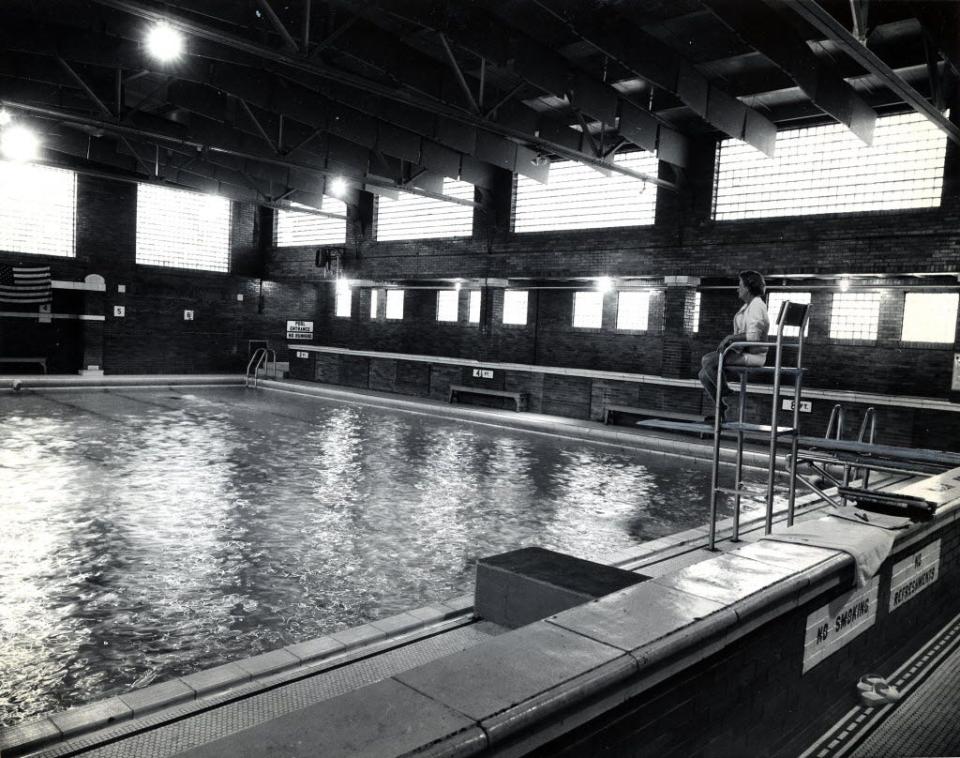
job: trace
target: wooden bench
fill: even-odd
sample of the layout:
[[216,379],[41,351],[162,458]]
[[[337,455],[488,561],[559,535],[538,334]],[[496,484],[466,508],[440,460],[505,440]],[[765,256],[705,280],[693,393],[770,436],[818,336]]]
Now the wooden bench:
[[46,357],[0,357],[0,364],[29,364],[31,363],[39,365],[43,374],[47,374]]
[[603,417],[604,424],[611,424],[613,414],[620,413],[645,418],[669,420],[674,421],[703,422],[704,416],[700,414],[661,410],[612,404],[605,406]]
[[527,406],[528,393],[524,392],[517,392],[501,390],[490,388],[461,385],[451,385],[449,389],[449,402],[452,402],[462,394],[468,394],[492,396],[512,399],[515,403],[517,413],[526,410]]

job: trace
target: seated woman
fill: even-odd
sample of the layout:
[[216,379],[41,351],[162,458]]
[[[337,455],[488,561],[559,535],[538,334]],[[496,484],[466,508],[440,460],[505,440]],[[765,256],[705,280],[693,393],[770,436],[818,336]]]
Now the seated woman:
[[[769,327],[769,319],[766,305],[763,299],[765,292],[765,281],[759,272],[747,270],[739,274],[738,296],[744,304],[733,318],[733,333],[723,339],[716,350],[703,356],[701,362],[702,366],[698,376],[714,406],[719,392],[720,402],[720,419],[722,423],[728,407],[723,397],[732,391],[724,380],[717,386],[719,355],[730,343],[744,341],[763,341],[767,339]],[[767,347],[733,348],[724,358],[724,366],[763,366],[767,356]]]

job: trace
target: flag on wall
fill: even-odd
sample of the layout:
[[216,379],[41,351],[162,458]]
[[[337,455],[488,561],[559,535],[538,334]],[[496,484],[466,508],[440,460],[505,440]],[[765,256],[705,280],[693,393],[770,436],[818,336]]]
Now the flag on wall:
[[50,266],[19,267],[0,264],[0,302],[25,304],[38,303],[48,303],[52,301],[52,288]]

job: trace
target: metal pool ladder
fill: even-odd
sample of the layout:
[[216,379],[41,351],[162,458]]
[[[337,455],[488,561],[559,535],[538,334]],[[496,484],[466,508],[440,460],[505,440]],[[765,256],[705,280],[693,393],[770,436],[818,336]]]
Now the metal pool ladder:
[[[787,524],[793,523],[796,486],[796,478],[801,392],[804,369],[802,365],[804,334],[809,318],[809,304],[783,302],[777,321],[776,342],[754,341],[733,342],[721,352],[718,368],[718,388],[724,380],[724,371],[737,372],[740,377],[739,408],[737,421],[720,423],[721,396],[717,391],[714,421],[714,434],[710,504],[709,549],[715,550],[717,511],[717,495],[721,492],[734,495],[732,541],[739,541],[740,502],[742,498],[757,500],[766,503],[765,535],[772,531],[773,500],[777,459],[777,447],[780,437],[790,440]],[[752,374],[772,374],[773,381],[770,426],[744,423],[744,408],[746,397],[746,378]],[[769,438],[769,455],[766,487],[749,486],[742,481],[744,438],[748,436]],[[775,363],[773,367],[724,366],[724,359],[732,349],[759,346],[775,348]],[[720,439],[723,431],[734,431],[737,437],[735,468],[735,482],[732,488],[719,486]],[[793,376],[793,392],[792,425],[779,427],[781,376]],[[784,342],[784,327],[797,327],[799,334],[797,342]],[[796,349],[795,365],[783,365],[783,348]]]
[[265,347],[259,347],[253,354],[247,364],[245,375],[245,386],[257,388],[261,367],[266,375],[266,367],[271,361],[270,357],[272,356],[272,362],[276,365],[276,354],[275,350]]

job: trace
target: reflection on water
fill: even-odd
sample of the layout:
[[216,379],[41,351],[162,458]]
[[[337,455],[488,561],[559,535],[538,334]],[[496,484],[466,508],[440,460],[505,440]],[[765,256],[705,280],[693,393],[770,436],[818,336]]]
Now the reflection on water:
[[670,462],[612,448],[364,407],[220,388],[185,392],[57,392],[0,397],[5,432],[0,444],[0,718],[3,725],[341,629],[471,590],[475,558],[534,543],[589,558],[704,522],[708,472],[701,464]]

